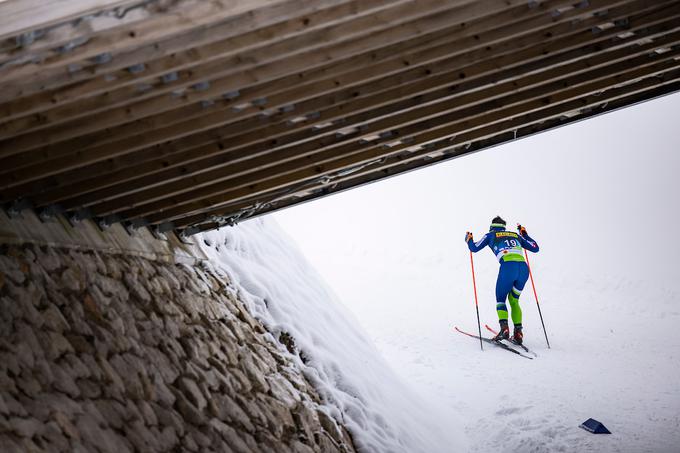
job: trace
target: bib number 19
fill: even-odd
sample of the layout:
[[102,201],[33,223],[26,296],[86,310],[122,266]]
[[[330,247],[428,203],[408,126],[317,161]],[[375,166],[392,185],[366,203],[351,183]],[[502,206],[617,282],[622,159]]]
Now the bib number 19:
[[509,247],[518,247],[519,245],[519,244],[515,239],[511,239],[509,240],[504,240],[504,241],[508,246]]

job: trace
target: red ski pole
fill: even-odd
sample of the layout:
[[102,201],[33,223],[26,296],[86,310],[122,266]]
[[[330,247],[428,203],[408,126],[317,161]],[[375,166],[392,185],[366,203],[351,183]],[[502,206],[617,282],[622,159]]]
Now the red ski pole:
[[529,275],[530,277],[533,290],[539,313],[547,344],[549,349],[550,347],[548,338],[541,311],[539,301],[536,290],[534,282],[533,276],[529,262],[528,255],[526,250],[524,250],[526,260],[529,271]]
[[477,295],[475,276],[473,258],[471,250],[470,255],[472,274],[473,283],[473,287],[475,299],[475,304],[478,324],[478,328],[480,341],[480,347],[483,351],[483,344],[481,334],[481,326],[479,314]]

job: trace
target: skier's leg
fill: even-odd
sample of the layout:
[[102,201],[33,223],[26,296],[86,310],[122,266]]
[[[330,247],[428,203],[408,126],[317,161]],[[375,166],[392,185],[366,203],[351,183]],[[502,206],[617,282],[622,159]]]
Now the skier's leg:
[[514,326],[521,325],[522,321],[522,312],[519,303],[519,298],[521,294],[521,290],[520,290],[514,285],[508,295],[508,301],[510,306],[511,312],[511,316]]
[[509,291],[508,298],[511,310],[511,316],[514,326],[515,333],[514,335],[516,340],[520,342],[522,341],[522,311],[518,301],[529,276],[528,267],[523,261],[515,263],[517,268],[516,277],[513,282],[511,290]]
[[497,303],[496,308],[499,320],[507,322],[508,318],[508,311],[506,303],[506,299],[513,285],[514,279],[507,264],[509,263],[501,263],[496,285],[496,299]]

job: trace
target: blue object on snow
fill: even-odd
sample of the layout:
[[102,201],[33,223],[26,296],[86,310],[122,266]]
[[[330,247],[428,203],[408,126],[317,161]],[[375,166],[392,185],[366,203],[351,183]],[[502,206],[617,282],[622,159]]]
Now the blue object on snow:
[[590,418],[582,423],[580,427],[592,433],[597,434],[611,434],[611,432],[600,422],[594,419]]

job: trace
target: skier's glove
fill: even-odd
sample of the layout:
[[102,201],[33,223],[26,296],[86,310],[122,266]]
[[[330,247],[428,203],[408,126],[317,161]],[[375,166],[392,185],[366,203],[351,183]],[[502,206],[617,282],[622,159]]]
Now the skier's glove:
[[524,237],[528,235],[526,228],[519,224],[518,223],[517,227],[519,234]]
[[471,232],[466,232],[465,242],[469,242],[469,241],[473,240],[473,236]]

